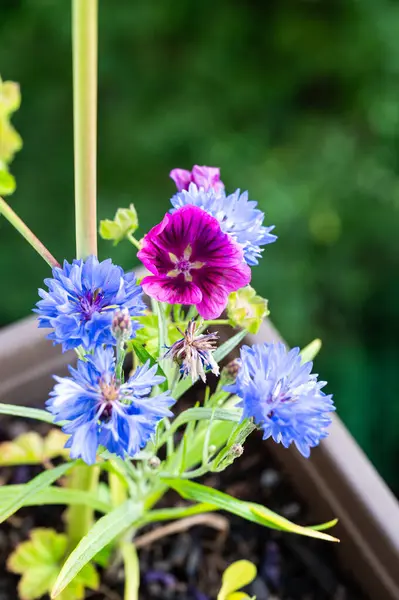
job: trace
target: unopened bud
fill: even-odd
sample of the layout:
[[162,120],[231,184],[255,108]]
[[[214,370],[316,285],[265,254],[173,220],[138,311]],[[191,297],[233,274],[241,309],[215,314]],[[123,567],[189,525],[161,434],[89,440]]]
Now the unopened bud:
[[160,459],[156,456],[152,456],[148,461],[148,465],[150,468],[155,470],[155,469],[159,468],[159,467],[161,463]]
[[215,445],[210,445],[209,448],[209,454],[210,456],[214,454],[216,452],[217,448]]
[[237,457],[241,456],[243,454],[244,450],[243,446],[240,444],[235,444],[231,447],[231,451],[234,456]]
[[223,369],[222,374],[222,378],[226,383],[233,382],[236,380],[240,367],[240,362],[238,359],[234,359],[226,365]]
[[128,308],[123,308],[121,309],[116,309],[113,314],[112,327],[112,332],[113,336],[117,339],[127,340],[130,338],[132,331],[132,326],[130,314]]

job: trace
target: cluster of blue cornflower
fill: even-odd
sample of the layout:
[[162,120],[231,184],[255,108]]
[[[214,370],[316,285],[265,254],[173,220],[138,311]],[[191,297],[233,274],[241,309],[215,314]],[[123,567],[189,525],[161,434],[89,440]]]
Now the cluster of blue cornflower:
[[[94,464],[99,446],[121,457],[134,457],[152,437],[160,420],[174,415],[169,410],[174,401],[170,392],[152,394],[166,379],[157,374],[157,364],[151,367],[149,362],[140,367],[125,381],[121,364],[120,347],[130,338],[135,337],[144,308],[142,290],[133,273],[126,273],[109,259],[100,262],[93,255],[85,261],[75,260],[53,269],[53,277],[44,281],[49,291],[39,290],[41,298],[37,305],[40,327],[51,328],[50,338],[65,350],[76,349],[79,356],[76,368],[70,367],[70,377],[57,378],[46,407],[54,416],[55,422],[64,422],[63,431],[70,435],[67,442],[72,458],[81,458],[88,464]],[[200,315],[207,319],[217,318],[226,306],[228,293],[246,285],[250,279],[250,266],[256,264],[263,246],[274,241],[273,227],[263,227],[264,215],[248,197],[238,191],[227,197],[217,168],[195,167],[192,172],[177,169],[171,172],[179,191],[172,199],[173,211],[145,237],[138,256],[152,274],[143,280],[145,291],[159,301],[181,304],[195,304]],[[335,409],[331,396],[321,392],[326,382],[319,382],[310,362],[303,364],[298,349],[287,351],[283,344],[261,344],[242,348],[236,382],[225,389],[238,397],[243,419],[251,419],[262,430],[264,439],[269,437],[287,447],[293,443],[304,456],[325,437],[331,421],[329,413]],[[216,375],[220,371],[212,356],[217,337],[196,332],[197,323],[190,321],[182,338],[169,349],[166,355],[182,363],[184,376],[205,379],[205,371],[210,368]]]

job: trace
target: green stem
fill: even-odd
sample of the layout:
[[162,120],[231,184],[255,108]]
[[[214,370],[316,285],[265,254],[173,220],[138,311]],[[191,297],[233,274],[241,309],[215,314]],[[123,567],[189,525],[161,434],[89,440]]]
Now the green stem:
[[122,542],[120,546],[124,563],[125,579],[125,583],[124,600],[138,600],[139,596],[140,573],[139,566],[139,562],[136,549],[132,542]]
[[[86,259],[90,254],[97,255],[96,181],[97,107],[97,56],[98,34],[98,0],[72,0],[73,75],[74,140],[75,195],[76,257]],[[88,531],[93,523],[94,513],[89,507],[75,506],[68,511],[68,520],[67,529],[69,548],[72,549]],[[83,466],[75,469],[69,484],[70,488],[86,491],[96,489],[100,470],[96,467]]]
[[0,196],[0,212],[38,253],[51,267],[56,267],[60,266],[58,262],[41,242],[3,199]]
[[[68,509],[67,516],[67,529],[69,552],[73,550],[84,535],[85,536],[93,524],[94,520],[94,512],[92,508],[88,506],[78,505],[73,505]],[[68,487],[72,489],[86,491],[95,493],[98,484],[99,474],[99,467],[78,466],[73,469],[68,482]]]
[[139,241],[132,235],[134,234],[128,233],[127,236],[128,240],[139,250],[141,249],[141,245]]
[[98,36],[98,0],[72,0],[73,67],[74,137],[75,197],[77,258],[87,258],[90,254],[97,255],[96,176],[97,112],[97,70]]

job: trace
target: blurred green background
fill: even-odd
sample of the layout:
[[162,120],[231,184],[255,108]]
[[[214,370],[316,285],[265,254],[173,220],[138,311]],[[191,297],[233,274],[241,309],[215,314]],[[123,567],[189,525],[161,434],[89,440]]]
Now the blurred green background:
[[[182,0],[100,0],[99,123],[99,218],[113,217],[116,208],[134,202],[139,212],[142,234],[164,215],[175,188],[167,173],[174,167],[190,168],[194,163],[220,166],[227,189],[246,188],[266,213],[266,224],[275,224],[279,242],[266,248],[263,261],[253,272],[254,285],[269,300],[273,321],[290,344],[303,345],[315,337],[322,337],[325,346],[315,365],[334,393],[340,415],[393,488],[399,490],[398,318],[399,314],[399,3],[386,0],[270,0],[266,1],[206,0],[196,4]],[[24,139],[24,147],[11,166],[19,187],[9,202],[59,259],[74,257],[70,4],[67,0],[0,0],[0,72],[3,78],[21,82],[22,107],[12,120]],[[3,219],[0,223],[0,326],[26,316],[37,299],[36,290],[48,272],[45,264]],[[136,265],[134,249],[126,242],[114,249],[103,241],[100,248],[102,258],[109,254],[126,268]]]

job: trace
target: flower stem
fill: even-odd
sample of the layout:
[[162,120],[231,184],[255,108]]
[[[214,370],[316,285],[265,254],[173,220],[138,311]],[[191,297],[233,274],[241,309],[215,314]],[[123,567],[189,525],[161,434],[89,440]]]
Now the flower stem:
[[141,245],[139,240],[136,239],[133,235],[134,234],[128,233],[127,236],[128,240],[139,250],[141,249]]
[[98,43],[98,0],[72,0],[73,71],[74,131],[74,146],[76,233],[77,258],[85,258],[92,254],[97,255],[96,174],[97,149],[97,65]]
[[[67,525],[68,547],[70,553],[73,550],[84,535],[85,536],[93,524],[94,516],[94,512],[92,508],[88,506],[77,505],[73,505],[68,509],[67,516]],[[74,468],[68,481],[68,488],[91,492],[95,492],[98,483],[99,475],[99,468],[94,466],[78,466]]]
[[139,589],[140,577],[139,562],[136,549],[132,542],[121,542],[121,551],[124,563],[125,579],[125,585],[124,600],[138,600],[139,596]]
[[55,267],[60,266],[58,262],[42,243],[10,207],[1,196],[0,198],[0,212],[38,253],[51,267]]
[[[97,104],[97,56],[98,34],[98,0],[72,0],[73,77],[74,138],[75,197],[76,257],[86,259],[90,254],[97,255],[96,184]],[[69,548],[72,549],[89,530],[93,522],[94,512],[92,508],[78,505],[69,507],[67,529]],[[97,467],[81,466],[75,470],[69,482],[69,487],[85,491],[94,490],[98,484],[99,471]]]

